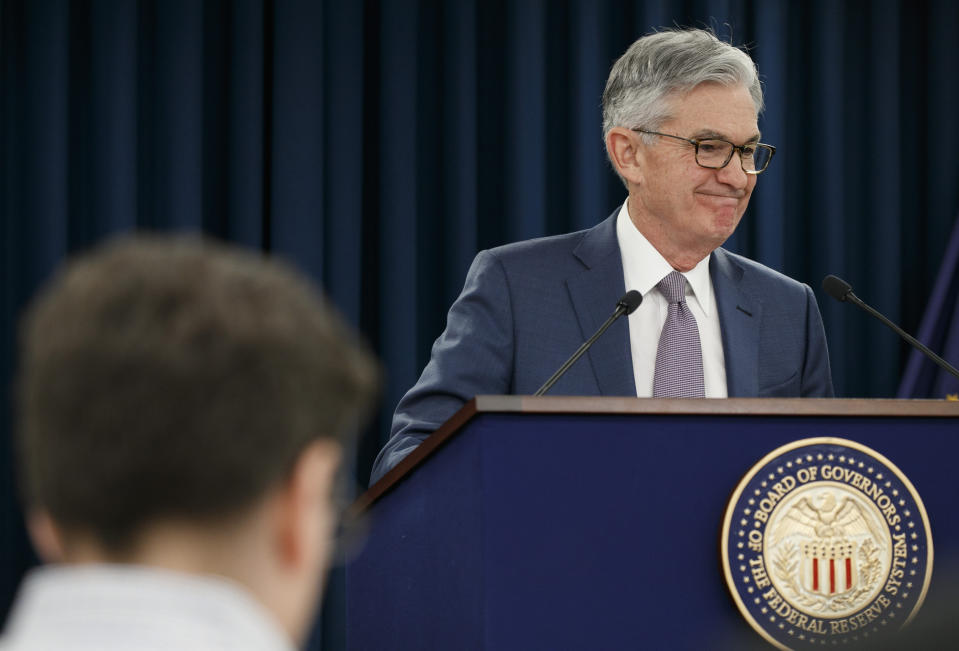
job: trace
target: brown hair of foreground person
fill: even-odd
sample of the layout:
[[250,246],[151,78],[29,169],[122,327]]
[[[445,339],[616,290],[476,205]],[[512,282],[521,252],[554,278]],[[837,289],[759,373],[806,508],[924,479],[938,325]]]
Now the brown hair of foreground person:
[[[293,638],[302,636],[322,581],[334,517],[329,498],[342,451],[362,424],[375,392],[378,370],[374,360],[308,282],[284,265],[229,246],[183,238],[139,237],[118,240],[72,262],[52,280],[28,310],[21,328],[18,442],[24,497],[34,539],[43,556],[69,563],[101,562],[155,565],[176,570],[227,575],[245,585],[276,614]],[[271,572],[303,575],[297,588],[263,579]],[[250,561],[254,549],[271,558]]]

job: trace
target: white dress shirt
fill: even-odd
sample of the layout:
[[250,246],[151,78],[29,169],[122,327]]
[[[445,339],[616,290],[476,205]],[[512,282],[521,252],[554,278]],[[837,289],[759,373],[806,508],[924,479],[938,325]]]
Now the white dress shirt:
[[[626,290],[638,290],[643,296],[642,304],[628,317],[631,353],[637,397],[652,397],[656,357],[660,335],[667,316],[668,302],[655,286],[674,269],[637,229],[628,214],[627,203],[624,203],[617,218],[617,236],[622,258]],[[687,303],[697,322],[702,348],[706,398],[727,398],[725,364],[718,310],[709,272],[709,255],[688,272],[682,272],[688,281],[686,293]]]
[[293,643],[272,616],[242,587],[225,579],[159,570],[140,565],[105,565],[47,566],[32,570],[24,580],[0,643],[1,651],[79,650],[88,651],[170,651],[294,651]]

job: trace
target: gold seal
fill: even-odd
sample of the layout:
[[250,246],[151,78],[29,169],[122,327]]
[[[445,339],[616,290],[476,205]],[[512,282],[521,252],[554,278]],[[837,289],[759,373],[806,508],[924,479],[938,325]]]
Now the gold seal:
[[933,549],[929,522],[923,503],[908,478],[884,456],[854,441],[825,437],[800,440],[774,450],[753,466],[740,482],[729,501],[723,521],[721,548],[725,579],[740,612],[755,630],[779,648],[865,641],[907,624],[924,601],[932,571]]

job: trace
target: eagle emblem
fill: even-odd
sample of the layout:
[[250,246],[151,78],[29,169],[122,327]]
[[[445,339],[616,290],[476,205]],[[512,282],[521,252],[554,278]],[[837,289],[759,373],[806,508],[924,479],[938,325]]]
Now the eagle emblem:
[[853,488],[836,483],[824,483],[803,488],[781,505],[779,517],[772,518],[766,537],[767,556],[780,561],[774,580],[785,593],[792,595],[803,609],[838,611],[853,609],[870,598],[878,585],[878,576],[891,549],[891,541],[880,512]]

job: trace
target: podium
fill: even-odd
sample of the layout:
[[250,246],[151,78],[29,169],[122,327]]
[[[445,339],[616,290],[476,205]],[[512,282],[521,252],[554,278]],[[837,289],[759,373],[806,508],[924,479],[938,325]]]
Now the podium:
[[956,602],[958,591],[949,568],[959,567],[959,403],[936,401],[787,399],[666,400],[608,398],[477,396],[359,499],[354,508],[369,522],[366,544],[346,568],[347,642],[349,649],[682,649],[762,647],[766,643],[750,627],[727,588],[720,557],[721,528],[728,500],[744,475],[771,451],[797,440],[828,436],[854,441],[887,457],[912,483],[929,513],[936,562],[920,616]]

